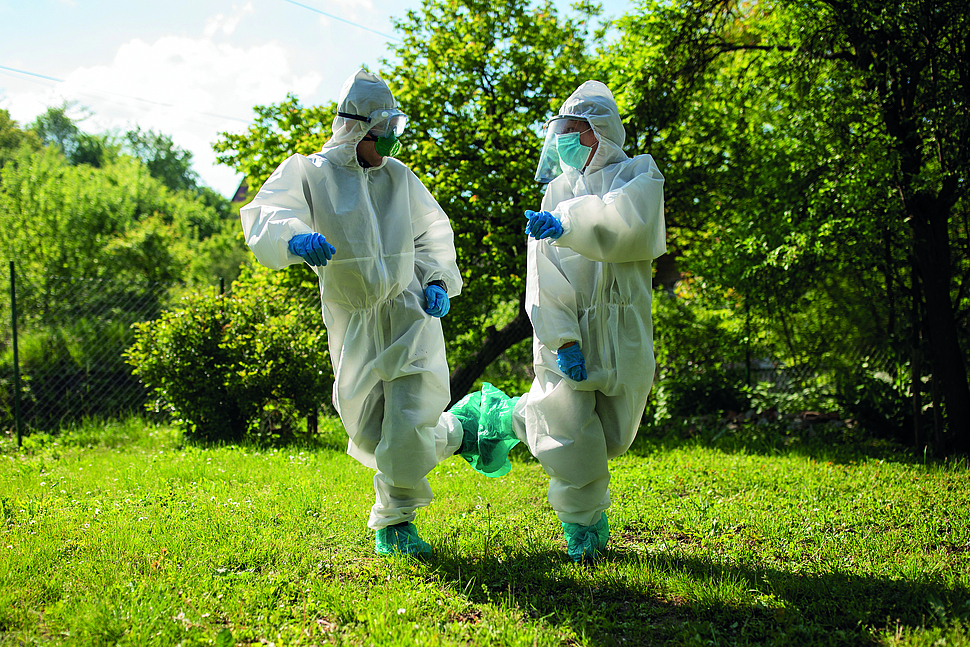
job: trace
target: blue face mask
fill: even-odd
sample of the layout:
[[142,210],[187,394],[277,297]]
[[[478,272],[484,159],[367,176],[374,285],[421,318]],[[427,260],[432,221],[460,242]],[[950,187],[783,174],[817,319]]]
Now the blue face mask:
[[580,142],[581,133],[566,133],[557,136],[557,147],[561,161],[569,166],[578,170],[582,170],[585,166],[593,147],[582,145]]

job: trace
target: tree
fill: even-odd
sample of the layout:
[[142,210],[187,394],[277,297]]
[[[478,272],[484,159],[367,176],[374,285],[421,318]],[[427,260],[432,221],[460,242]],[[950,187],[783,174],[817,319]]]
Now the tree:
[[198,175],[192,168],[192,153],[174,145],[171,137],[151,130],[144,131],[139,127],[125,134],[125,149],[144,164],[151,176],[157,179],[173,191],[199,191]]
[[[524,305],[525,236],[523,212],[540,206],[541,192],[533,178],[540,151],[539,128],[585,78],[587,67],[587,25],[596,12],[588,5],[582,5],[579,19],[561,19],[550,1],[535,8],[526,0],[425,0],[420,10],[412,11],[395,25],[403,35],[401,44],[390,46],[401,61],[385,76],[409,118],[411,146],[403,156],[449,215],[455,230],[459,264],[465,279],[462,296],[444,323],[447,336],[454,341],[459,331],[484,331],[466,336],[455,350],[459,362],[451,377],[452,397],[457,400],[470,389],[484,368],[514,344],[531,336],[532,330]],[[500,329],[486,325],[491,313],[503,302],[518,302],[517,315]]]
[[[967,137],[967,6],[954,2],[900,2],[840,1],[739,3],[716,0],[687,0],[675,3],[645,3],[620,26],[625,37],[610,60],[639,145],[662,149],[678,175],[668,199],[668,213],[685,240],[706,241],[688,253],[696,267],[742,293],[779,324],[788,343],[816,353],[834,347],[832,325],[855,329],[856,338],[875,337],[897,346],[919,347],[919,335],[924,329],[932,349],[933,379],[943,390],[952,451],[967,452],[970,400],[960,336],[967,300],[961,288],[968,269],[966,235]],[[851,313],[796,322],[797,317],[817,306],[819,296]],[[687,187],[692,194],[677,195],[677,185]],[[920,312],[911,326],[906,311]]]
[[[525,237],[523,211],[537,208],[542,194],[533,179],[540,149],[539,128],[583,79],[588,59],[586,26],[596,10],[583,3],[579,19],[561,19],[550,1],[535,8],[526,0],[427,0],[395,25],[403,36],[401,44],[390,46],[400,60],[381,73],[410,119],[400,157],[421,178],[451,219],[465,285],[444,323],[453,356],[458,360],[451,379],[452,397],[457,400],[470,389],[485,367],[513,345],[531,336],[531,325],[524,309]],[[316,152],[329,135],[329,124],[337,107],[305,108],[291,95],[280,105],[256,108],[257,120],[244,134],[223,134],[215,146],[221,161],[244,173],[251,186],[258,186],[289,154]],[[494,310],[510,302],[517,305],[514,316],[490,325]]]
[[245,175],[248,184],[252,189],[261,186],[280,163],[293,154],[309,155],[320,150],[330,135],[332,122],[337,110],[335,101],[321,107],[303,107],[295,95],[287,94],[286,100],[278,104],[253,107],[256,116],[252,125],[242,133],[223,132],[213,146],[218,155],[218,161]]
[[15,155],[22,145],[36,151],[41,147],[42,143],[34,132],[22,130],[6,110],[0,109],[0,167],[2,167],[7,159]]
[[29,127],[41,140],[45,144],[55,146],[65,157],[70,158],[76,149],[78,138],[81,132],[74,119],[68,116],[67,112],[74,107],[75,103],[65,102],[60,106],[48,108],[43,114],[39,115]]

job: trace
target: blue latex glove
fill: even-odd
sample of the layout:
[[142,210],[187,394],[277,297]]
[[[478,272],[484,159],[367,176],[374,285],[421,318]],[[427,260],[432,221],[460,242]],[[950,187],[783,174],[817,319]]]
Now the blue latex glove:
[[528,220],[526,227],[526,232],[538,240],[546,238],[558,239],[563,233],[563,228],[560,220],[554,215],[547,211],[542,211],[538,212],[527,210],[524,215]]
[[578,382],[587,379],[587,372],[585,366],[585,360],[578,344],[574,344],[568,347],[559,349],[557,353],[557,363],[561,371],[571,379]]
[[298,234],[293,236],[288,243],[288,248],[291,253],[302,257],[308,264],[316,266],[325,266],[335,252],[335,248],[327,242],[324,236],[318,233],[314,232],[307,234]]
[[445,290],[437,285],[428,285],[425,289],[427,304],[426,312],[431,315],[439,318],[444,316],[450,311],[450,300]]

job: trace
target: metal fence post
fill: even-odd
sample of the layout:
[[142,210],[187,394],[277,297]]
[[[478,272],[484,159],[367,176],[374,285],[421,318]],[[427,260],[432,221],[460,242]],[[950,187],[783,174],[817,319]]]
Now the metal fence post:
[[22,447],[22,440],[20,410],[20,399],[21,389],[19,367],[17,327],[16,289],[15,270],[14,260],[9,261],[10,273],[11,307],[12,329],[12,340],[14,379],[13,387],[14,389],[14,416],[17,441],[18,447]]
[[750,309],[747,296],[744,297],[745,317],[745,381],[747,386],[751,387],[751,376],[752,372],[751,359],[751,342]]

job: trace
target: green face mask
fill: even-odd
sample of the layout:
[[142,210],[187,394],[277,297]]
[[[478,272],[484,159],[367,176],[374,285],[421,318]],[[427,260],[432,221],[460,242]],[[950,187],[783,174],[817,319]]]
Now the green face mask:
[[586,161],[589,157],[592,147],[580,144],[580,137],[581,133],[565,133],[557,136],[557,147],[560,158],[567,165],[578,170],[582,170],[586,166]]
[[377,137],[375,147],[377,154],[383,157],[388,156],[394,157],[399,151],[401,147],[400,143],[395,134],[391,131],[388,135]]

